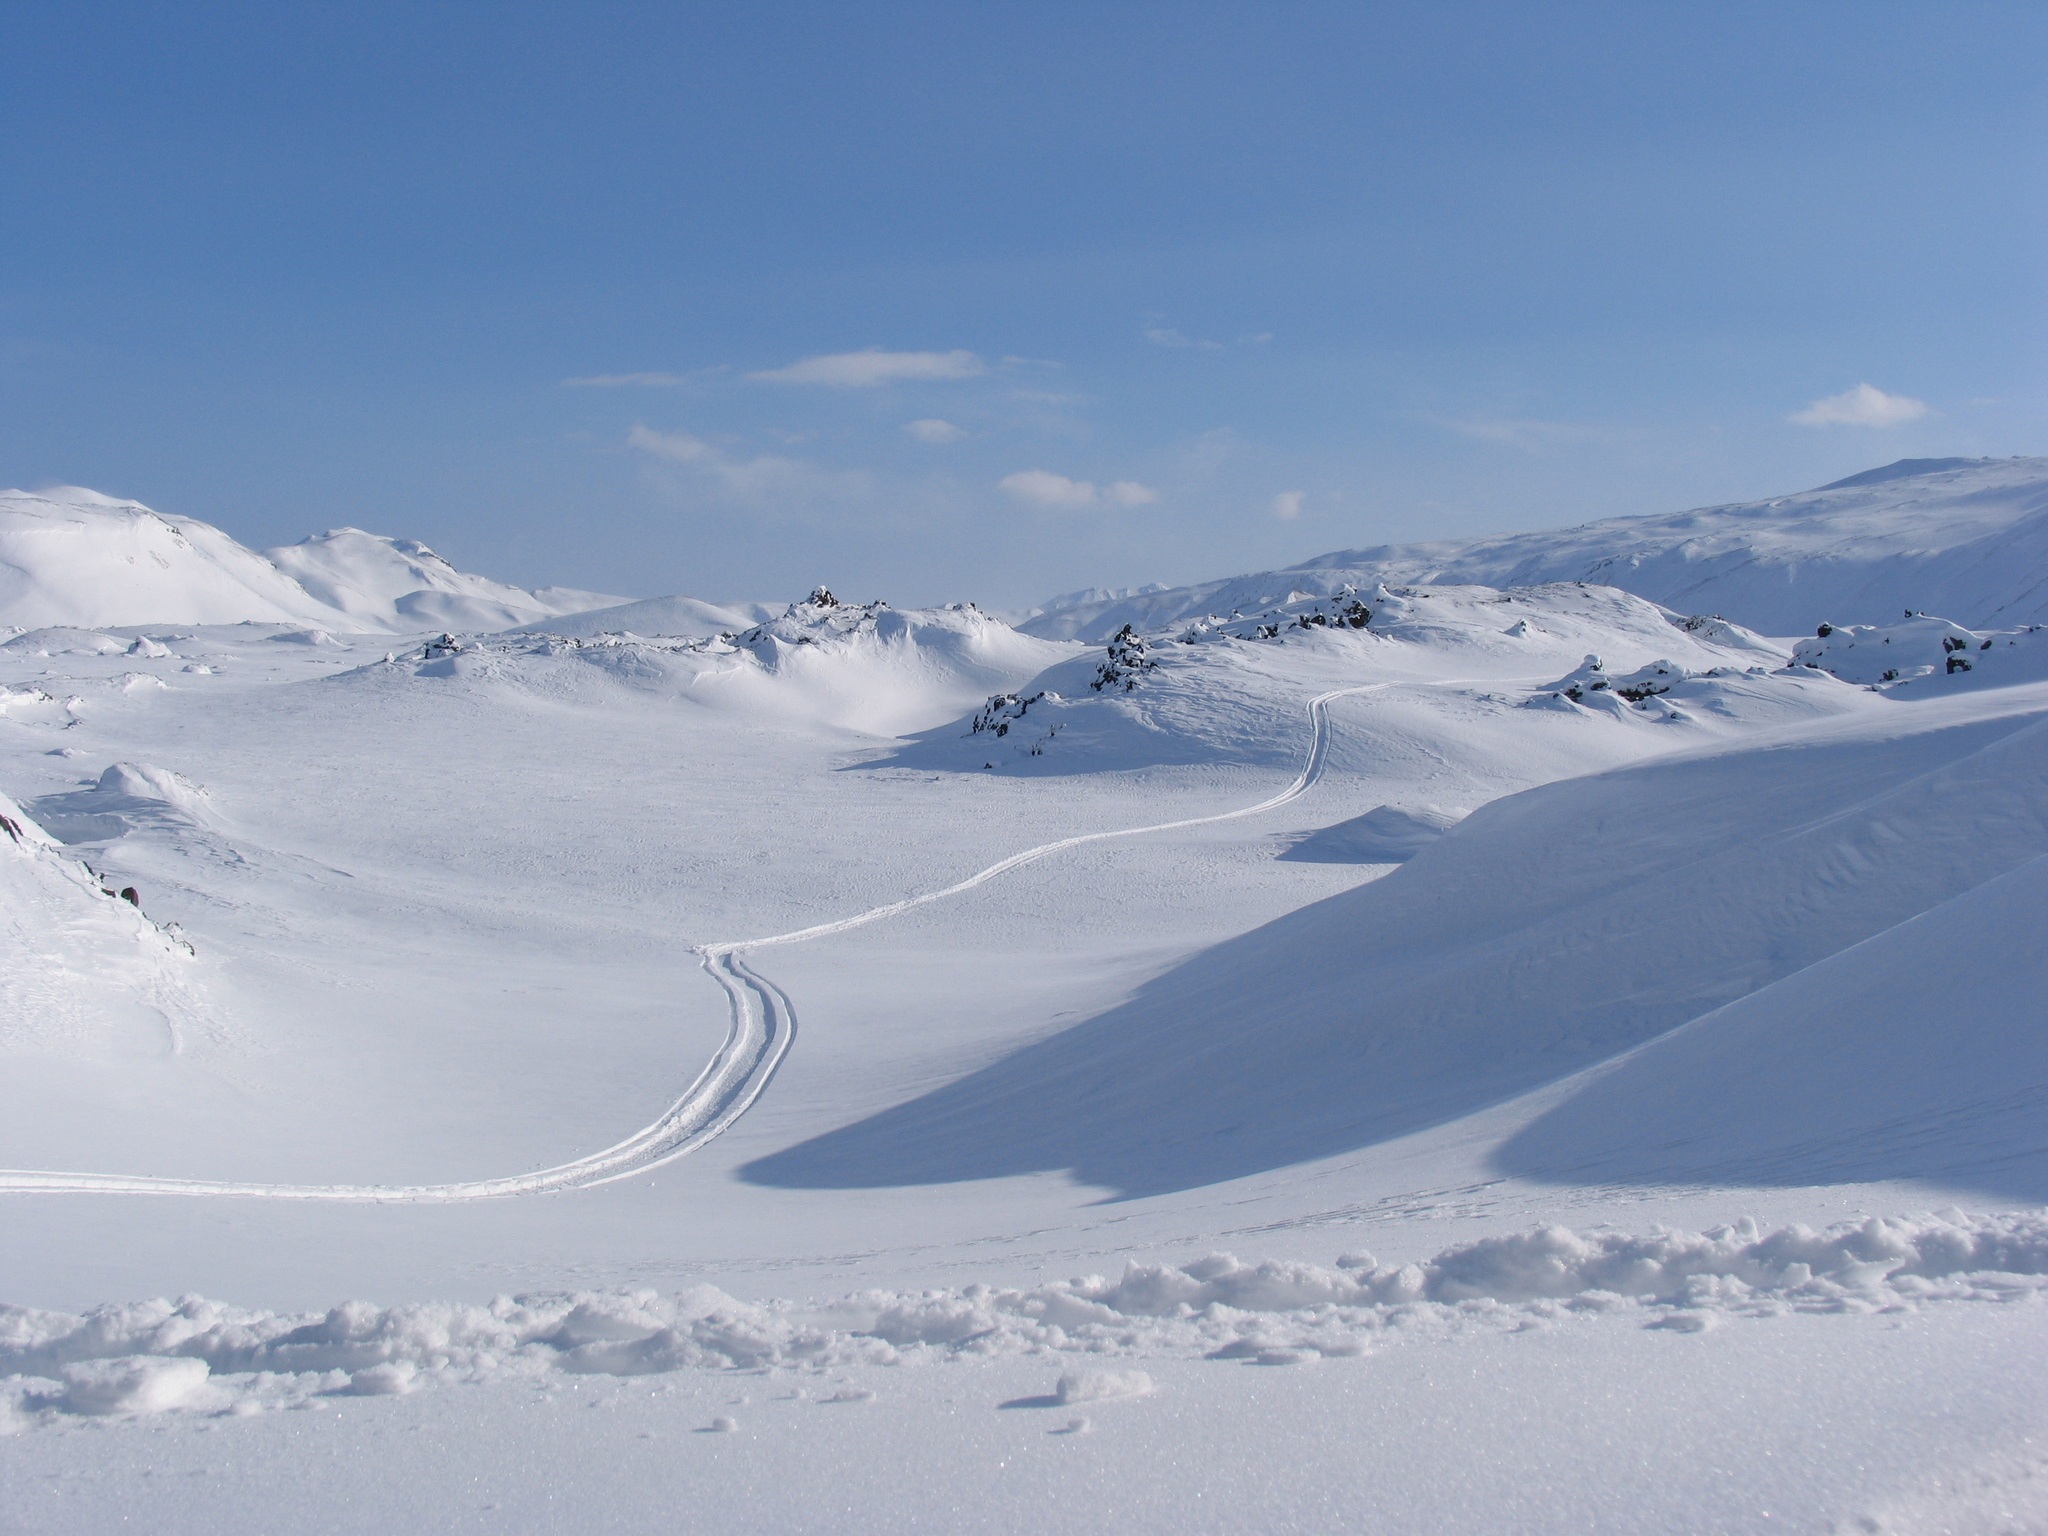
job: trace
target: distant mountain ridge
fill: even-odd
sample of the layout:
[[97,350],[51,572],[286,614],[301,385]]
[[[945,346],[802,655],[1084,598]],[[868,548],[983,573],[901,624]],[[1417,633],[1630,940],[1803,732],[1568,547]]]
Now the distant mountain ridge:
[[1603,520],[1560,530],[1333,552],[1283,569],[1164,590],[1047,605],[1019,627],[1047,638],[1105,639],[1127,623],[1144,632],[1235,609],[1249,612],[1300,596],[1328,597],[1346,586],[1476,584],[1503,588],[1572,581],[1612,585],[1682,613],[1713,613],[1774,636],[1810,633],[1820,623],[1881,623],[1912,608],[1980,628],[2048,621],[2048,458],[1904,460],[1789,497],[1668,514]]
[[343,528],[258,554],[209,524],[74,486],[38,492],[0,491],[0,625],[93,627],[180,624],[283,623],[347,631],[406,633],[436,628],[495,629],[618,603],[621,598],[554,588],[532,591],[460,571],[422,544]]

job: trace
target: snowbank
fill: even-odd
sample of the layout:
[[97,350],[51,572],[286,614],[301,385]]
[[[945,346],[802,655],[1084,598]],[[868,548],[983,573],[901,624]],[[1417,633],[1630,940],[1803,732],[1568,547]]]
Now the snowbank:
[[[1765,1233],[1749,1220],[1706,1232],[1580,1233],[1557,1225],[1450,1247],[1423,1264],[1378,1265],[1367,1255],[1345,1255],[1334,1268],[1216,1254],[1182,1265],[1131,1264],[1116,1279],[1093,1275],[1021,1289],[979,1285],[906,1294],[868,1291],[829,1302],[742,1302],[708,1285],[669,1295],[647,1289],[499,1297],[489,1305],[344,1303],[320,1315],[243,1310],[195,1296],[106,1306],[78,1315],[0,1305],[0,1426],[21,1429],[86,1416],[264,1412],[325,1396],[370,1395],[564,1375],[636,1376],[677,1371],[815,1371],[1038,1353],[1128,1359],[1193,1357],[1274,1365],[1359,1354],[1469,1327],[1518,1332],[1583,1313],[1637,1312],[1647,1326],[1694,1333],[1739,1316],[1908,1309],[1939,1302],[2019,1300],[2048,1292],[2048,1216],[1951,1213],[1864,1221],[1817,1231],[1797,1224]],[[1143,1370],[1069,1370],[1054,1397],[1067,1404],[1141,1396],[1152,1388]]]

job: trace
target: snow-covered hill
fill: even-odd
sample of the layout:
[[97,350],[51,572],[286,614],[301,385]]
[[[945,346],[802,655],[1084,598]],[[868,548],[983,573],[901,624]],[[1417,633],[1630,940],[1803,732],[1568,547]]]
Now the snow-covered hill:
[[1301,711],[1313,695],[1331,688],[1415,684],[1464,688],[1472,700],[1471,751],[1493,734],[1478,717],[1526,704],[1532,687],[1560,691],[1589,663],[1621,674],[1645,667],[1665,667],[1652,699],[1589,698],[1562,704],[1568,714],[1604,713],[1628,729],[1701,736],[1828,708],[1829,686],[1760,676],[1784,665],[1785,651],[1726,621],[1684,619],[1614,588],[1563,584],[1502,592],[1475,585],[1388,587],[1292,601],[1231,621],[1200,621],[1150,637],[1133,633],[1059,662],[1021,687],[986,699],[974,713],[927,732],[889,760],[910,767],[1074,775],[1171,763],[1286,763],[1297,753]]
[[347,615],[353,629],[415,631],[425,629],[492,630],[615,604],[620,600],[606,595],[553,587],[534,592],[460,571],[423,544],[343,528],[263,551],[264,557],[322,603]]
[[[533,625],[504,635],[432,641],[408,656],[363,670],[370,681],[394,667],[424,678],[464,678],[558,698],[596,700],[624,692],[678,699],[760,720],[798,721],[886,737],[925,728],[998,690],[1012,688],[1078,648],[1025,635],[967,603],[932,609],[897,609],[884,602],[842,603],[820,588],[767,619],[688,638],[687,629],[705,627],[714,616],[744,619],[744,611],[715,609],[690,599],[661,599]],[[636,618],[650,633],[620,632]]]
[[1299,597],[1325,597],[1349,585],[1473,583],[1497,587],[1576,581],[1616,586],[1683,613],[1718,614],[1769,635],[1811,634],[1818,624],[1877,624],[1911,611],[1938,612],[1964,625],[2006,627],[2048,620],[2048,458],[1906,460],[1811,491],[1761,502],[1596,522],[1560,530],[1467,540],[1333,552],[1290,568],[1166,590],[1053,602],[1019,626],[1032,634],[1102,641],[1127,622],[1143,633],[1214,615],[1248,614]]
[[496,628],[619,602],[618,598],[554,588],[533,592],[458,571],[424,546],[343,528],[258,555],[209,524],[73,486],[40,492],[0,491],[0,624],[22,629],[190,624],[279,623],[368,632],[416,633],[429,628]]

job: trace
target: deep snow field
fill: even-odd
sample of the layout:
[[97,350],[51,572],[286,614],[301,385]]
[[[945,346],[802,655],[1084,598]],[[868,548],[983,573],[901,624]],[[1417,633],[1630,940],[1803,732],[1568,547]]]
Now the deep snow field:
[[[1045,609],[1018,628],[972,606],[642,600],[506,587],[353,529],[257,555],[203,525],[73,491],[0,497],[0,1523],[12,1531],[773,1530],[2048,1531],[2048,631],[2033,629],[2048,461],[1912,466],[1788,500],[1784,519],[1735,508],[1453,549],[1333,557],[1269,576]],[[1603,575],[1482,586],[1466,562],[1603,559]],[[1667,607],[1686,561],[1731,600]]]

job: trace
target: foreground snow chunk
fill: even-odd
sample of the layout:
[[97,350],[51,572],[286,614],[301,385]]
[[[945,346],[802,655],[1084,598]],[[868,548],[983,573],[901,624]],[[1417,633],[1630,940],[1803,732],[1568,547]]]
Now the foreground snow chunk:
[[66,1412],[85,1415],[152,1414],[189,1406],[207,1384],[211,1372],[207,1362],[198,1358],[133,1356],[122,1358],[84,1361],[63,1367],[61,1378],[65,1385],[60,1404]]

